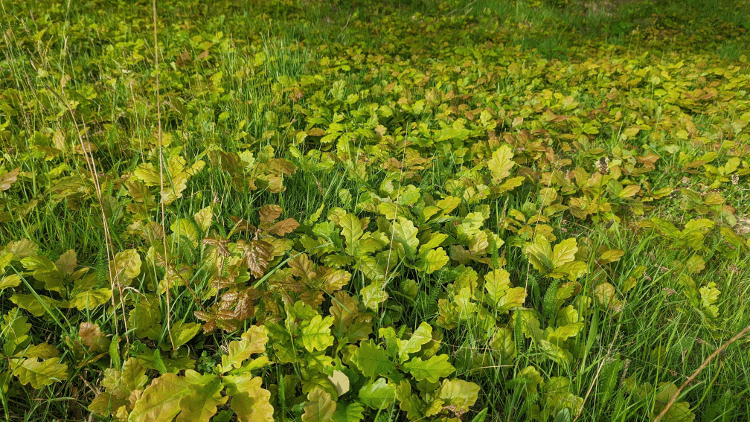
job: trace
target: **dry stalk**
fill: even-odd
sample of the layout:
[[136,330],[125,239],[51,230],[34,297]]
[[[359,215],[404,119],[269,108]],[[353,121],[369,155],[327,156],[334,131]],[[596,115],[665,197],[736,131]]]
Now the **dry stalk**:
[[682,384],[671,398],[667,404],[658,415],[653,422],[658,422],[666,415],[670,408],[677,400],[682,390],[694,380],[711,361],[730,345],[741,338],[749,332],[750,332],[750,326],[747,326],[732,338],[723,344],[709,356],[691,376]]
[[[152,0],[152,4],[154,35],[154,50],[155,72],[155,90],[157,113],[157,125],[158,129],[157,138],[159,161],[160,193],[161,226],[164,234],[162,238],[165,267],[168,273],[169,265],[169,260],[166,239],[165,211],[164,196],[164,166],[162,136],[160,95],[159,90],[159,61],[158,40],[156,0]],[[173,350],[176,350],[171,331],[171,295],[168,274],[165,275],[166,293],[166,302],[167,330]]]

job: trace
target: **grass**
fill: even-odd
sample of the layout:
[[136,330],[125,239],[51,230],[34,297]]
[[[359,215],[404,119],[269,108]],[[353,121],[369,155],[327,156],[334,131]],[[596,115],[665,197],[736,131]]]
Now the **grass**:
[[[323,2],[300,0],[261,2],[158,2],[160,70],[165,162],[180,156],[186,164],[167,167],[164,193],[143,174],[150,162],[158,174],[152,11],[150,2],[30,2],[2,1],[0,85],[0,259],[3,324],[2,402],[5,420],[115,420],[118,409],[92,411],[94,398],[114,392],[104,380],[129,359],[145,367],[146,380],[133,397],[155,394],[145,386],[166,373],[196,368],[208,377],[227,354],[229,344],[252,326],[267,326],[272,332],[265,352],[274,363],[252,371],[269,393],[274,420],[301,420],[316,385],[338,408],[362,401],[365,420],[471,420],[487,408],[486,420],[652,421],[676,390],[716,349],[748,325],[748,183],[749,159],[748,2],[633,2],[447,1]],[[338,289],[357,300],[352,311],[368,322],[366,337],[390,353],[381,330],[391,328],[405,342],[424,321],[432,327],[434,349],[422,344],[412,355],[444,354],[456,371],[438,378],[465,380],[478,386],[477,397],[455,397],[400,367],[384,377],[394,387],[403,377],[414,393],[415,411],[400,394],[377,410],[364,392],[373,385],[352,356],[364,344],[324,330],[335,345],[320,348],[318,355],[291,340],[294,359],[285,354],[281,331],[330,315],[342,299]],[[663,421],[732,421],[750,419],[747,337],[731,345],[686,387]],[[586,274],[555,276],[535,265],[530,247],[542,237],[554,245],[573,237]],[[221,302],[239,310],[238,300],[219,300],[225,292],[263,295],[232,329],[196,331],[205,321],[194,314]],[[488,304],[489,271],[506,269],[511,286],[526,289],[520,308]],[[337,288],[324,287],[324,276],[295,274],[289,262],[304,251],[317,266],[348,272],[352,280]],[[287,235],[269,235],[259,213],[271,203],[302,225]],[[341,220],[355,214],[379,246],[367,254],[356,252]],[[434,258],[410,257],[402,229],[412,223],[420,246],[437,232],[447,237],[429,248]],[[65,376],[42,371],[37,385],[22,375],[18,365],[59,359]],[[126,265],[137,273],[118,290],[109,265],[130,250],[140,259]],[[78,136],[92,145],[104,199],[99,203]],[[241,248],[257,239],[276,243],[266,265]],[[443,198],[457,198],[457,208],[434,220],[419,213]],[[68,300],[94,288],[108,291],[104,300],[75,307]],[[212,420],[247,420],[234,397]],[[197,329],[177,351],[172,350],[166,315],[171,315],[172,339],[186,325]],[[504,177],[490,158],[506,144],[514,156]],[[328,379],[335,367],[352,384],[349,394],[337,391]],[[170,190],[181,195],[166,205],[166,227],[160,228],[159,198]],[[133,420],[145,420],[126,390],[121,410]],[[230,255],[224,258],[202,238],[228,238]],[[311,304],[308,316],[287,317],[295,301]],[[203,229],[195,213],[211,208],[214,221]],[[166,232],[171,268],[164,265],[162,241],[154,232]],[[54,269],[36,268],[26,257],[48,257]],[[110,227],[112,254],[107,253],[101,209]],[[74,250],[78,260],[69,272],[60,256]],[[490,192],[516,176],[521,178],[508,192]],[[101,338],[82,332],[82,323],[97,324]],[[237,234],[232,216],[254,226]],[[89,266],[87,285],[70,274]],[[117,346],[98,348],[82,341],[118,341]],[[27,340],[19,337],[22,316],[30,323]],[[283,173],[280,159],[290,160],[297,171]],[[246,260],[263,267],[261,276],[250,273]],[[607,249],[623,253],[610,263],[603,258]],[[710,223],[707,231],[689,229],[703,219]],[[63,93],[74,110],[75,122],[60,99]],[[170,307],[165,300],[166,279],[172,284]],[[367,296],[384,291],[388,299]]]

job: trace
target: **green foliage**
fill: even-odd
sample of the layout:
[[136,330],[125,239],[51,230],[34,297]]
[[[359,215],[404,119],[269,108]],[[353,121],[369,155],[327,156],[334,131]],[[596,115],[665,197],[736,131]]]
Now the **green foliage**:
[[[0,398],[6,420],[221,421],[320,421],[649,420],[662,411],[685,377],[744,325],[750,225],[746,184],[750,169],[750,89],[745,6],[726,0],[675,5],[658,2],[499,1],[327,2],[284,0],[240,2],[157,1],[159,68],[155,70],[152,7],[141,2],[65,2],[12,0],[3,2],[0,77],[0,288],[3,304]],[[665,415],[671,421],[746,419],[746,349],[735,344],[702,372]]]

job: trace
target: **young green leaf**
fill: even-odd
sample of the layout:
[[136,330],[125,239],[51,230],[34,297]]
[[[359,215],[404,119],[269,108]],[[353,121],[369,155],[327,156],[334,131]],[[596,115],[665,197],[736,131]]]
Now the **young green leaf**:
[[382,376],[387,376],[395,370],[395,365],[382,349],[377,346],[372,340],[368,340],[361,343],[360,347],[354,352],[351,359],[364,375],[371,379],[375,379]]
[[436,355],[425,361],[418,357],[414,358],[403,365],[404,369],[412,374],[416,380],[420,381],[425,380],[432,383],[438,382],[442,378],[446,377],[455,371],[455,367],[448,362],[448,355],[443,354],[441,355]]
[[360,388],[359,393],[359,398],[361,402],[371,408],[380,410],[388,408],[396,400],[396,387],[393,383],[388,383],[385,378],[378,378],[375,382],[371,381]]

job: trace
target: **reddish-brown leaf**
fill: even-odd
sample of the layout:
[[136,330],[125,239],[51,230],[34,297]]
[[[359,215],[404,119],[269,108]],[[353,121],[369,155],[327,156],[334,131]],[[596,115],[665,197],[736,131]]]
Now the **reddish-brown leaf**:
[[249,270],[254,277],[260,278],[264,275],[269,263],[272,258],[273,246],[265,241],[256,239],[247,244],[241,240],[237,242],[237,247],[242,250]]
[[293,218],[288,218],[283,220],[276,223],[268,229],[268,232],[277,236],[283,236],[294,231],[300,224]]
[[283,213],[283,209],[279,206],[274,204],[270,204],[262,207],[259,211],[261,225],[270,225]]

